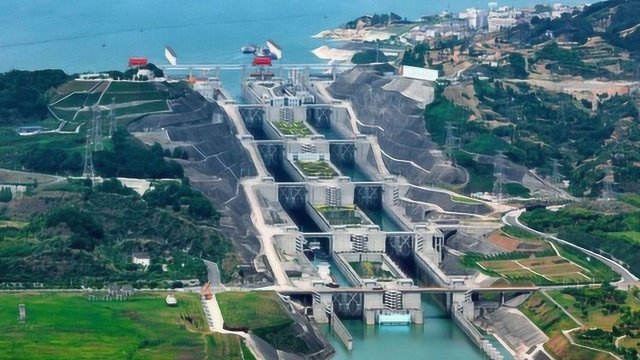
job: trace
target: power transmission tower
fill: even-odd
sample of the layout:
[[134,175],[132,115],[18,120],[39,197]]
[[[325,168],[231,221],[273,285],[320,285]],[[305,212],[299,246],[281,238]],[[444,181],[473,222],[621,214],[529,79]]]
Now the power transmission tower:
[[103,150],[102,126],[102,121],[100,108],[96,106],[93,109],[93,116],[92,121],[93,129],[92,133],[94,140],[93,138],[94,151],[99,151]]
[[91,128],[87,128],[86,135],[85,151],[84,160],[84,164],[83,177],[92,179],[95,177],[95,173],[94,169],[92,156],[93,148],[93,137]]
[[555,185],[560,184],[562,179],[562,176],[559,171],[559,162],[557,159],[553,159],[552,162],[553,165],[552,172],[550,179],[550,182]]
[[611,167],[611,165],[608,165],[606,169],[606,174],[602,181],[603,183],[603,187],[602,191],[601,196],[604,199],[610,199],[615,197],[615,193],[613,189],[613,186],[615,182],[614,173]]
[[116,129],[116,118],[115,101],[115,97],[113,97],[110,109],[109,116],[109,131],[108,135],[110,139],[111,138]]
[[505,155],[500,151],[494,158],[494,186],[493,191],[498,200],[498,204],[501,204],[502,200],[503,192],[503,186],[505,181],[504,172],[504,167]]
[[457,146],[457,139],[454,135],[454,130],[455,128],[450,124],[452,123],[447,123],[446,130],[445,148],[446,156],[449,161],[449,162],[453,162],[453,152],[457,149],[456,144]]

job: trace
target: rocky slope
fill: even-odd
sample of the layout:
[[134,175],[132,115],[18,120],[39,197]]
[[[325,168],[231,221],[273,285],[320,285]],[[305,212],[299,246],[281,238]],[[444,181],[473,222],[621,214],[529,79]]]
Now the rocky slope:
[[249,156],[245,151],[235,134],[235,130],[223,110],[216,104],[208,101],[195,92],[188,91],[186,94],[170,101],[170,105],[173,111],[169,114],[155,114],[144,117],[130,124],[128,130],[138,137],[148,142],[158,141],[166,149],[182,148],[188,155],[188,159],[180,161],[193,186],[203,192],[223,215],[220,221],[220,231],[234,242],[236,251],[241,255],[245,263],[251,263],[259,250],[259,243],[251,229],[250,212],[238,183],[241,177],[254,176],[256,171]]

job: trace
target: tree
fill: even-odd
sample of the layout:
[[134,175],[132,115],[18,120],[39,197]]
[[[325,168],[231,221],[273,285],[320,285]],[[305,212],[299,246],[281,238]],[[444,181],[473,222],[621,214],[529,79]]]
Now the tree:
[[212,217],[214,213],[214,210],[211,204],[206,198],[202,197],[198,197],[193,199],[192,199],[188,209],[189,214],[193,217],[197,219],[208,219]]
[[0,190],[0,202],[10,202],[12,199],[12,192],[10,188],[8,187],[2,187]]
[[381,50],[368,49],[357,53],[352,56],[351,62],[355,64],[366,64],[386,62],[389,60]]
[[524,58],[521,54],[517,53],[509,53],[509,62],[513,69],[514,77],[519,78],[525,78],[529,75],[526,70],[526,62]]

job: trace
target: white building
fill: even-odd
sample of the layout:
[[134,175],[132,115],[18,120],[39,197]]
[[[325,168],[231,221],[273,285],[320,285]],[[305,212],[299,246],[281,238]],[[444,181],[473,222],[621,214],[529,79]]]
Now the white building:
[[149,254],[145,253],[134,253],[132,256],[132,262],[135,264],[141,265],[145,267],[145,268],[149,266],[150,264],[150,258]]
[[562,14],[567,13],[571,13],[573,9],[569,6],[560,4],[561,3],[557,3],[552,5],[552,10],[551,15],[551,19],[560,18]]
[[459,19],[467,19],[468,27],[474,30],[483,28],[487,26],[487,14],[484,10],[473,8],[467,8],[465,11],[459,14]]
[[436,81],[439,77],[439,73],[438,70],[421,68],[419,67],[408,66],[404,65],[401,69],[400,74],[404,77],[412,79],[432,81]]
[[519,12],[516,11],[508,7],[501,7],[494,11],[490,11],[488,15],[488,28],[489,32],[493,32],[498,31],[502,29],[510,28],[516,25]]
[[489,17],[488,20],[488,31],[491,32],[495,32],[504,29],[510,28],[516,25],[517,21],[517,19],[513,18]]

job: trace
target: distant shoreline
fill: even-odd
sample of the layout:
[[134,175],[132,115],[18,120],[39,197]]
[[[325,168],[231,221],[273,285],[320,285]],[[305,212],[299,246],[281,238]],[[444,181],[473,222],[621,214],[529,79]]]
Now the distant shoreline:
[[316,38],[331,39],[343,41],[365,41],[388,40],[393,34],[384,30],[362,29],[346,29],[338,28],[331,30],[326,30],[322,31],[317,34],[312,36],[312,38]]

